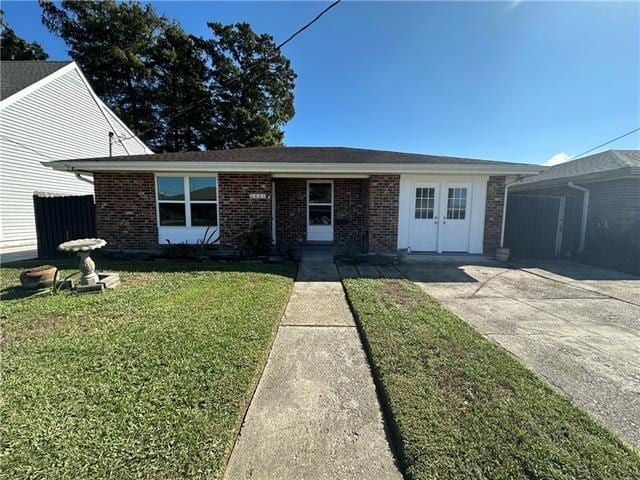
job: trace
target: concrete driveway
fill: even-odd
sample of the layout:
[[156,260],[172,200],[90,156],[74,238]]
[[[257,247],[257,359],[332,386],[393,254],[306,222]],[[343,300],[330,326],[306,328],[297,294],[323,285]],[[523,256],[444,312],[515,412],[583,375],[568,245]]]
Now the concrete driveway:
[[507,265],[489,262],[446,264],[411,264],[400,267],[402,273],[429,294],[437,298],[485,335],[511,352],[525,364],[571,398],[574,402],[617,433],[624,440],[640,450],[640,278],[614,271],[571,262],[555,261],[516,265]]

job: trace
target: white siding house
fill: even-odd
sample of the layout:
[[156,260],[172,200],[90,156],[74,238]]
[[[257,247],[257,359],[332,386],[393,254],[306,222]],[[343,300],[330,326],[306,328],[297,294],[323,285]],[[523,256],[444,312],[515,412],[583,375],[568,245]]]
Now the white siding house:
[[56,171],[41,164],[52,160],[102,157],[109,155],[109,132],[113,132],[112,156],[152,153],[96,95],[75,62],[0,62],[0,78],[2,85],[0,105],[0,248],[35,245],[36,239],[33,205],[33,192],[79,195],[94,193],[92,184],[79,179],[72,173]]

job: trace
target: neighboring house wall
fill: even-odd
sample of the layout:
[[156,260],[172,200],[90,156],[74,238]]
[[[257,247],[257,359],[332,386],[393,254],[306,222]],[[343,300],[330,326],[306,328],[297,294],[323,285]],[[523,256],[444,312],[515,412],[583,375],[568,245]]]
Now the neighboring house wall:
[[[638,237],[640,230],[640,177],[597,182],[583,183],[576,182],[576,185],[590,189],[590,193],[585,250],[597,251],[601,249],[614,249],[624,247],[621,243],[630,242],[634,236]],[[582,212],[583,193],[566,185],[522,191],[514,191],[513,194],[520,195],[543,196],[572,196],[576,198],[577,204],[577,211]],[[609,241],[617,242],[617,247],[605,245]],[[577,219],[579,224],[582,219]]]
[[[0,215],[1,219],[0,246],[35,243],[36,237],[32,195],[37,191],[75,195],[92,194],[93,189],[91,185],[75,178],[73,174],[54,170],[43,166],[40,162],[53,160],[109,156],[108,133],[112,128],[105,115],[120,135],[128,135],[126,128],[111,112],[94,98],[77,69],[65,67],[59,76],[34,91],[3,107],[0,111]],[[138,139],[130,139],[126,144],[130,154],[151,153]],[[126,155],[127,151],[118,142],[113,145],[113,155]]]

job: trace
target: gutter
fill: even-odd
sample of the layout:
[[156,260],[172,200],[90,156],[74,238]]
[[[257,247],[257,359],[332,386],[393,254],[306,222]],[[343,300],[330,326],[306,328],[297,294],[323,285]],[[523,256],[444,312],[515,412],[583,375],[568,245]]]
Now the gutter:
[[576,185],[571,181],[567,183],[568,188],[569,187],[583,192],[582,214],[579,244],[578,253],[582,253],[584,249],[586,236],[586,232],[588,216],[590,193],[589,189]]
[[379,163],[354,163],[248,162],[192,161],[164,161],[150,160],[144,161],[128,160],[126,156],[103,160],[75,160],[46,162],[44,166],[63,171],[74,171],[81,170],[93,172],[105,172],[110,171],[123,172],[127,171],[170,172],[213,172],[217,173],[228,172],[283,174],[287,173],[323,175],[334,174],[421,174],[514,175],[540,173],[540,167],[535,165],[481,165],[459,164],[401,164]]

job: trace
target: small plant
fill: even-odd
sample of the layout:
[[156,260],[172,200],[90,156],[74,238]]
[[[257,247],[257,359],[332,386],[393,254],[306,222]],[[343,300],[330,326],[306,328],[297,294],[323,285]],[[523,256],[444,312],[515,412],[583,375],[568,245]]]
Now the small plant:
[[165,256],[169,258],[186,258],[190,257],[192,253],[193,247],[186,242],[186,241],[178,243],[173,243],[167,238],[167,244],[164,251]]
[[268,222],[264,220],[252,223],[249,231],[245,234],[244,241],[245,251],[247,256],[252,256],[267,255],[271,249],[271,237]]
[[210,247],[216,244],[220,238],[219,229],[215,228],[210,234],[209,232],[212,227],[207,227],[202,238],[197,240],[196,247],[201,257],[203,256],[206,250],[210,249]]

